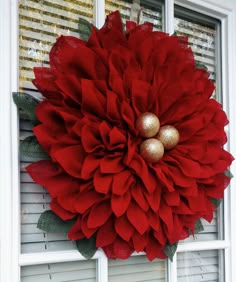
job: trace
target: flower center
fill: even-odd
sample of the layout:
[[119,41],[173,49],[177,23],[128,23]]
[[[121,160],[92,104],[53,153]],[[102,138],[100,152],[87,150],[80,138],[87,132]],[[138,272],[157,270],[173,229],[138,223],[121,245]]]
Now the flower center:
[[136,122],[136,128],[138,131],[139,135],[146,139],[141,143],[140,148],[140,154],[146,161],[154,163],[160,160],[163,156],[165,150],[169,150],[174,148],[178,144],[179,140],[179,132],[175,127],[171,125],[167,125],[160,127],[160,122],[158,117],[154,114],[150,112],[145,112],[139,116]]

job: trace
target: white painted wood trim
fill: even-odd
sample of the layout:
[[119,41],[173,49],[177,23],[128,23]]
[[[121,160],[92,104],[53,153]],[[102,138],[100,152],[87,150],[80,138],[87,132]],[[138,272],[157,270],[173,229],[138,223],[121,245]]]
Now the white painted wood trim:
[[97,281],[100,282],[108,282],[108,260],[105,254],[101,251],[100,250],[100,254],[99,257],[97,261]]
[[19,251],[19,236],[20,232],[19,225],[19,219],[20,215],[19,211],[18,166],[18,135],[17,113],[16,108],[12,102],[12,91],[17,91],[18,77],[18,1],[0,0],[0,34],[1,50],[0,54],[1,68],[0,82],[1,88],[0,118],[1,122],[1,130],[2,134],[0,140],[0,169],[1,173],[0,182],[0,265],[0,281],[10,281],[19,282],[20,270],[18,263]]
[[173,258],[173,261],[170,261],[168,258],[167,269],[167,273],[168,281],[173,282],[177,282],[177,254],[175,254]]
[[196,251],[212,250],[223,249],[229,248],[229,242],[228,242],[224,240],[215,240],[211,241],[203,241],[184,243],[179,243],[177,250],[177,252],[181,252]]
[[165,23],[164,28],[165,26],[165,32],[169,33],[171,36],[174,32],[174,0],[165,0],[165,8],[164,6],[165,16],[164,14]]
[[[19,265],[22,266],[35,265],[42,264],[59,263],[64,262],[81,261],[86,260],[77,250],[73,250],[71,251],[63,251],[47,252],[23,254],[20,255],[19,260]],[[105,256],[103,252],[104,251],[98,250],[95,254],[92,259],[99,259],[104,257]]]
[[95,24],[97,28],[101,28],[104,24],[105,20],[105,0],[94,0],[95,17]]

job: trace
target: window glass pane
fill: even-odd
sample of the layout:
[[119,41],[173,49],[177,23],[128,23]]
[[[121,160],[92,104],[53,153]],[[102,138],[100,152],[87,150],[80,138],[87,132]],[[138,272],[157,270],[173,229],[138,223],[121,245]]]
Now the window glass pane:
[[[162,30],[163,28],[163,17],[161,1],[158,1],[147,0],[143,1],[140,1],[140,5],[143,9],[140,16],[140,23],[146,22],[150,22],[153,23],[155,31],[156,30]],[[124,1],[114,1],[106,0],[105,3],[106,14],[108,14],[113,11],[119,10],[124,21],[130,19],[130,12],[133,1],[128,1],[130,0]]]
[[[179,36],[187,36],[188,38],[189,45],[192,49],[195,59],[197,63],[206,66],[210,75],[210,79],[213,80],[216,86],[216,90],[213,94],[213,98],[221,101],[221,74],[220,39],[220,24],[217,20],[209,18],[182,8],[175,6],[175,33]],[[196,235],[185,240],[186,241],[191,241],[196,240],[200,241],[205,240],[214,240],[223,238],[223,226],[222,222],[223,218],[222,214],[223,210],[222,206],[214,213],[214,217],[210,225],[206,220],[201,220],[205,230]]]
[[151,262],[147,260],[146,256],[134,256],[126,260],[109,260],[108,279],[109,282],[119,282],[123,281],[136,282],[164,282],[166,281],[166,264],[164,260],[155,259]]
[[[78,37],[78,25],[79,17],[85,18],[92,23],[93,19],[93,0],[64,0],[58,1],[34,0],[21,0],[19,6],[19,90],[32,94],[39,97],[40,95],[31,81],[34,77],[33,71],[33,67],[42,66],[49,66],[48,53],[59,35],[72,35]],[[21,241],[22,253],[75,249],[74,243],[67,240],[66,234],[48,234],[38,229],[36,224],[41,213],[49,209],[50,198],[45,189],[34,183],[25,171],[25,167],[29,164],[30,159],[21,159]],[[32,124],[26,120],[20,122],[20,138],[23,139],[27,136],[32,135]]]
[[67,282],[96,282],[96,260],[89,260],[87,261],[72,262],[62,263],[50,264],[46,264],[31,266],[26,266],[21,268],[21,282]]
[[178,253],[177,258],[177,268],[178,282],[198,282],[202,281],[213,282],[224,282],[223,261],[224,259],[222,250],[218,251],[219,250],[206,250],[208,251],[188,252],[182,253]]
[[214,19],[206,18],[194,13],[194,14],[187,10],[176,8],[175,19],[175,31],[177,35],[182,36],[187,36],[189,44],[194,54],[196,62],[206,66],[210,74],[210,78],[215,82],[217,90],[217,99],[219,99],[221,77],[220,72],[220,67],[221,63],[219,54],[220,50],[219,41],[220,43],[220,23]]

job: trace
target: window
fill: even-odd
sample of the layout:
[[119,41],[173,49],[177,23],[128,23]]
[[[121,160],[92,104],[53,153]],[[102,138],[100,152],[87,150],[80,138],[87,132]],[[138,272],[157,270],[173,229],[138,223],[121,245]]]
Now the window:
[[[185,282],[200,281],[228,282],[236,280],[236,273],[232,267],[232,258],[236,256],[235,245],[236,232],[232,224],[233,204],[233,189],[226,192],[225,203],[216,213],[211,224],[204,222],[205,231],[194,238],[186,240],[180,243],[173,262],[156,259],[151,263],[146,260],[145,256],[136,254],[127,260],[108,261],[104,254],[99,250],[92,260],[85,260],[77,251],[75,245],[62,234],[48,234],[36,228],[36,223],[41,212],[48,209],[50,200],[49,196],[44,189],[33,182],[25,171],[25,167],[32,159],[21,159],[19,166],[17,136],[18,132],[16,110],[14,106],[10,101],[10,92],[18,90],[27,92],[41,97],[31,82],[33,77],[32,66],[48,65],[48,53],[52,44],[57,36],[61,34],[68,34],[78,36],[78,20],[80,16],[100,25],[104,20],[104,16],[111,11],[120,9],[123,19],[129,18],[130,14],[131,1],[76,0],[46,1],[27,0],[15,1],[11,7],[7,0],[3,0],[0,5],[0,22],[6,26],[6,30],[0,30],[0,40],[3,44],[4,53],[0,53],[0,58],[5,72],[1,78],[3,93],[2,103],[0,107],[0,116],[4,121],[2,127],[4,138],[0,137],[1,163],[0,185],[5,189],[0,189],[1,213],[0,228],[1,232],[0,243],[0,275],[1,281],[28,282],[65,281],[108,282],[129,281]],[[228,130],[230,151],[234,154],[235,150],[234,145],[236,141],[230,130],[236,121],[236,117],[232,107],[234,100],[232,93],[234,80],[232,68],[235,59],[232,55],[232,51],[236,44],[230,36],[230,31],[236,33],[230,27],[235,18],[236,4],[231,1],[231,10],[210,4],[206,1],[179,0],[174,4],[171,0],[161,1],[145,0],[140,3],[144,8],[140,21],[152,21],[156,29],[188,36],[198,62],[207,66],[216,85],[216,98],[223,102],[225,108],[231,120],[231,124]],[[21,139],[31,134],[31,124],[26,120],[20,120],[19,125]],[[17,62],[19,62],[19,75],[17,75]],[[16,25],[18,16],[20,21]],[[19,178],[21,183],[18,188]],[[17,76],[19,82],[17,87]]]

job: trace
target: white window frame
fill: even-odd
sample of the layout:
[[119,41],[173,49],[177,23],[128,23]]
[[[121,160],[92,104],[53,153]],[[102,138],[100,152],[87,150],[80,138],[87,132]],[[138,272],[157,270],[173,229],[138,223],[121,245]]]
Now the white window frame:
[[[20,282],[20,267],[30,265],[85,260],[77,251],[60,251],[47,253],[29,254],[20,254],[20,204],[19,181],[18,134],[18,120],[16,108],[12,101],[12,92],[17,91],[18,87],[18,0],[0,0],[0,40],[1,44],[0,57],[0,84],[1,88],[0,113],[0,126],[1,130],[0,145],[0,282],[10,281],[15,282]],[[234,70],[236,63],[235,51],[236,45],[236,3],[232,0],[227,7],[223,0],[221,5],[215,3],[207,0],[165,0],[165,26],[168,33],[173,34],[174,30],[174,4],[193,10],[220,20],[222,32],[222,80],[223,102],[224,109],[227,113],[231,124],[227,128],[229,140],[226,148],[236,157],[236,135],[233,131],[236,127],[236,112],[233,107],[236,103],[236,95],[234,95],[234,83],[236,80],[236,74]],[[177,252],[181,252],[205,250],[217,250],[222,249],[225,253],[225,282],[231,282],[236,281],[236,269],[233,264],[236,260],[236,225],[235,221],[236,207],[234,200],[236,200],[236,180],[232,179],[230,187],[225,194],[224,217],[225,239],[203,242],[192,242],[179,244]],[[102,251],[98,250],[94,257],[97,261],[97,282],[108,282],[108,260]],[[103,25],[105,17],[105,0],[95,0],[96,14],[95,22],[99,28]],[[177,261],[175,256],[173,262],[168,261],[168,277],[170,282],[177,282]],[[234,162],[230,170],[236,175],[236,162]]]

